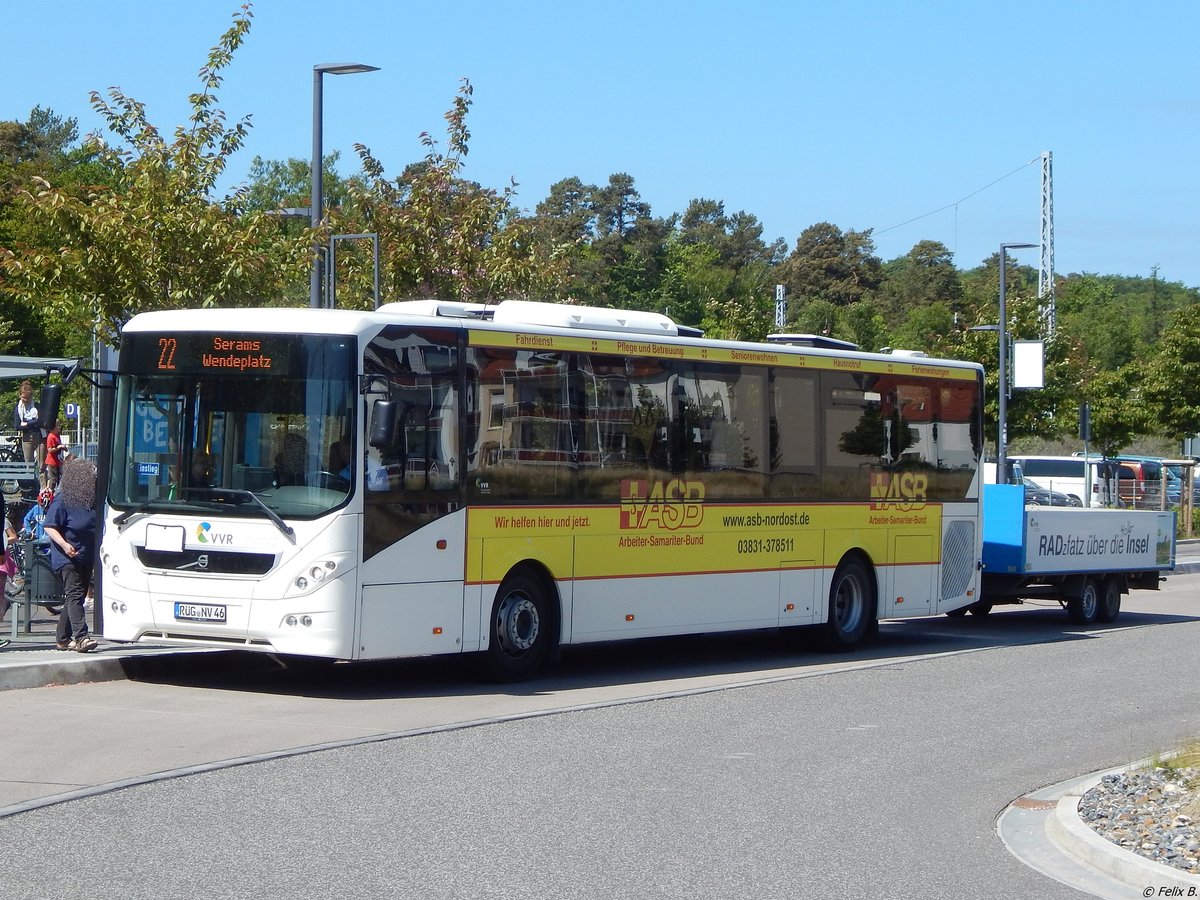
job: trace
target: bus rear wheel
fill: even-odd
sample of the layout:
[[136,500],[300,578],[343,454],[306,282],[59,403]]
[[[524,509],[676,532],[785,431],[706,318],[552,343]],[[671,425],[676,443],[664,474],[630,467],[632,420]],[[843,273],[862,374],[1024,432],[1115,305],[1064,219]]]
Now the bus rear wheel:
[[843,561],[835,571],[830,590],[828,618],[822,633],[822,642],[827,649],[839,652],[849,651],[856,647],[867,633],[875,617],[875,604],[873,584],[868,567],[858,559],[851,558]]
[[551,623],[550,608],[545,589],[539,579],[526,572],[518,572],[505,579],[497,593],[490,619],[488,648],[483,657],[485,675],[495,681],[516,681],[530,677],[544,661],[551,643]]

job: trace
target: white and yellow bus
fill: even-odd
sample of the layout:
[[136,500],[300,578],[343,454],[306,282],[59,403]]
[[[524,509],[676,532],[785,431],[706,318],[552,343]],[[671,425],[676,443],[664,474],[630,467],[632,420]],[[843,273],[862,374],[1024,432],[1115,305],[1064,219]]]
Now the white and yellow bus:
[[287,656],[356,660],[477,652],[496,678],[525,678],[562,645],[716,631],[819,625],[832,648],[852,648],[884,618],[923,616],[960,609],[979,599],[982,370],[977,364],[884,354],[789,338],[762,344],[708,340],[660,315],[517,301],[488,306],[415,301],[386,305],[375,311],[268,309],[173,311],[137,315],[124,328],[118,368],[113,456],[101,553],[105,636],[114,640],[252,649]]

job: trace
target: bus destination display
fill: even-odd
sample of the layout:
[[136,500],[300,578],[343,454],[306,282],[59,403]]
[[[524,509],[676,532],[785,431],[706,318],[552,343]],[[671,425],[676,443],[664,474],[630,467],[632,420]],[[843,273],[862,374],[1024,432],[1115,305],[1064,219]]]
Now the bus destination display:
[[163,374],[195,374],[219,372],[257,374],[288,373],[290,338],[284,335],[192,334],[127,335],[128,349],[133,358],[133,367],[139,371]]

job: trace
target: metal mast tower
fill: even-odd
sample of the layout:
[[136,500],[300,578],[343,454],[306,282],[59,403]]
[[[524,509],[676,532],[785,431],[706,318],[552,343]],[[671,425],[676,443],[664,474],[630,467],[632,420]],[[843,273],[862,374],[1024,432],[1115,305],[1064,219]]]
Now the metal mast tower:
[[1041,220],[1040,247],[1041,251],[1038,290],[1042,314],[1049,334],[1053,334],[1056,325],[1054,270],[1052,152],[1046,151],[1041,154],[1042,167],[1041,190]]

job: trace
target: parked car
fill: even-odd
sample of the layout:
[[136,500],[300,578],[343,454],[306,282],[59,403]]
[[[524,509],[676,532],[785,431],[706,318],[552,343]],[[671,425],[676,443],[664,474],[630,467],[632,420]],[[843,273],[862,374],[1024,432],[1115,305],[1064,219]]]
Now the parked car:
[[1160,459],[1149,457],[1117,456],[1119,482],[1118,493],[1123,504],[1137,508],[1160,508],[1165,476],[1166,500],[1168,506],[1178,505],[1182,496],[1182,483]]
[[[1080,457],[1019,455],[1007,457],[1009,481],[1017,481],[1015,468],[1019,467],[1023,480],[1033,479],[1041,486],[1051,491],[1060,492],[1073,497],[1078,501],[1077,505],[1104,506],[1100,489],[1101,485],[1093,461]],[[1090,490],[1090,502],[1087,502]]]
[[1082,507],[1081,499],[1073,495],[1057,491],[1053,491],[1042,486],[1032,479],[1025,477],[1023,481],[1025,488],[1025,501],[1027,505],[1054,506],[1067,506]]
[[[1184,490],[1186,469],[1183,465],[1164,463],[1170,478],[1178,482],[1178,492],[1182,498]],[[1193,466],[1192,494],[1194,506],[1200,507],[1200,468]]]
[[[1053,506],[1082,506],[1082,501],[1076,496],[1064,492],[1051,490],[1035,480],[1025,476],[1018,463],[1017,467],[1009,466],[1009,482],[1013,484],[1022,484],[1025,488],[1025,504],[1030,505]],[[996,463],[992,461],[984,461],[982,471],[984,484],[996,484]]]

